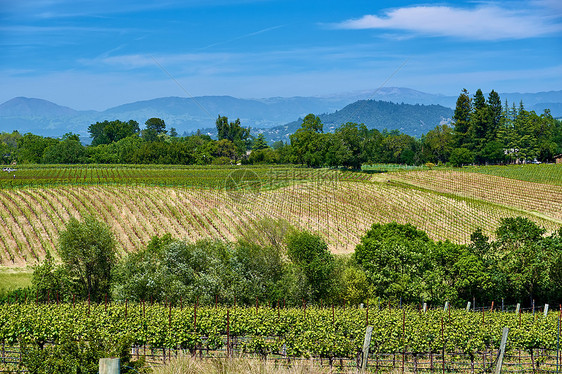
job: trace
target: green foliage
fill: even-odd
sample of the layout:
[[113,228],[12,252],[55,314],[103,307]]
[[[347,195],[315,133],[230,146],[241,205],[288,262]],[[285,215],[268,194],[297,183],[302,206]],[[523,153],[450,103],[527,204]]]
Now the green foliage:
[[138,122],[131,120],[127,122],[123,122],[118,120],[111,121],[96,122],[88,127],[88,131],[92,140],[92,146],[97,146],[103,144],[109,144],[139,133],[140,131]]
[[375,290],[375,294],[395,301],[401,299],[407,302],[421,301],[423,294],[422,281],[424,273],[428,267],[429,247],[430,241],[426,234],[409,224],[405,225],[392,223],[387,225],[374,224],[362,239],[360,244],[356,247],[354,256],[356,261],[365,271]]
[[548,237],[544,237],[546,230],[528,219],[521,217],[502,219],[500,227],[496,231],[497,241],[493,244],[501,254],[502,260],[500,265],[506,276],[511,295],[520,298],[526,298],[530,301],[535,299],[546,300],[559,298],[561,287],[556,282],[557,276],[551,277],[561,270],[559,260],[562,253],[562,242],[559,235],[555,233]]
[[333,276],[335,267],[333,255],[328,250],[327,245],[320,236],[312,234],[308,232],[296,232],[288,235],[286,239],[287,245],[287,253],[292,262],[300,268],[306,278],[308,286],[310,290],[310,300],[315,301],[331,297],[333,285]]
[[457,167],[461,167],[461,166],[470,164],[474,162],[474,155],[469,149],[465,148],[456,148],[452,150],[451,155],[449,160],[452,166]]
[[322,150],[324,146],[323,125],[319,118],[319,117],[309,114],[304,118],[300,129],[290,136],[292,155],[292,162],[303,164],[305,164],[310,167],[317,167],[323,165],[323,159]]
[[42,263],[36,266],[33,271],[32,280],[33,289],[35,293],[34,297],[38,300],[42,301],[55,300],[58,295],[62,296],[68,300],[68,297],[75,292],[72,282],[72,280],[67,270],[64,266],[60,266],[55,263],[51,254],[48,250],[46,256]]
[[236,154],[239,158],[246,150],[248,148],[246,143],[249,139],[250,135],[250,128],[244,128],[242,127],[239,119],[233,122],[228,123],[228,118],[224,116],[219,115],[216,121],[216,126],[218,134],[218,141],[226,140],[230,142],[235,145],[237,152]]
[[86,216],[81,223],[75,218],[70,219],[65,228],[60,234],[58,245],[58,252],[69,275],[73,279],[77,291],[82,298],[89,298],[94,301],[101,301],[110,290],[111,270],[116,260],[116,254],[115,241],[112,233],[107,225],[90,216]]
[[265,138],[265,136],[262,132],[261,134],[260,132],[253,142],[252,146],[252,150],[255,151],[269,148],[269,147]]
[[472,243],[468,246],[445,242],[435,242],[429,239],[426,234],[410,225],[388,224],[374,224],[355,249],[354,259],[363,270],[373,290],[372,294],[386,299],[417,303],[423,301],[440,302],[449,301],[454,304],[462,304],[475,298],[480,301],[489,303],[502,297],[509,302],[554,302],[562,297],[559,274],[562,269],[562,240],[558,232],[545,237],[545,230],[526,218],[503,218],[496,232],[497,240],[491,241],[478,229],[471,236]]
[[[13,345],[17,340],[26,347],[25,360],[31,372],[53,372],[43,370],[59,364],[66,358],[67,367],[89,370],[99,356],[121,356],[123,368],[134,365],[129,361],[131,344],[147,344],[153,348],[175,348],[192,349],[197,345],[204,349],[218,349],[225,343],[218,337],[226,335],[228,314],[230,338],[245,337],[249,339],[240,339],[247,353],[265,355],[285,349],[287,355],[300,357],[355,358],[363,343],[367,319],[373,330],[370,349],[372,353],[425,352],[444,352],[451,354],[480,355],[482,351],[499,348],[503,326],[510,328],[509,348],[515,351],[520,349],[527,353],[534,349],[556,349],[556,333],[558,313],[552,312],[545,318],[529,313],[486,313],[484,320],[482,314],[457,310],[443,312],[442,307],[420,313],[417,308],[389,309],[370,305],[370,309],[351,307],[320,308],[311,306],[306,308],[230,307],[211,307],[197,306],[197,318],[194,324],[195,309],[193,305],[170,307],[159,304],[152,305],[130,303],[124,304],[101,305],[34,305],[30,304],[0,305],[0,340]],[[46,340],[60,344],[52,347],[43,344]],[[36,347],[44,345],[42,352]],[[40,366],[43,361],[50,365]],[[211,338],[203,341],[202,336]]]
[[8,133],[4,132],[0,133],[0,164],[11,164],[12,162],[17,160],[17,156],[18,140],[23,136],[17,131],[13,131],[12,133]]
[[48,146],[44,151],[41,161],[45,164],[76,164],[85,163],[86,159],[85,147],[80,142],[80,141],[74,138],[68,138],[58,143]]
[[35,164],[41,163],[43,154],[48,147],[52,146],[56,146],[58,144],[58,140],[51,138],[45,138],[41,136],[30,134],[32,133],[26,133],[25,135],[17,140],[18,154],[18,162],[22,163],[26,163]]
[[470,142],[469,133],[472,109],[472,101],[466,89],[463,89],[457,100],[453,118],[455,137],[455,143],[456,147],[465,147],[469,146]]
[[127,336],[114,337],[110,335],[105,337],[99,331],[90,330],[79,340],[67,332],[59,336],[53,345],[33,344],[26,343],[21,347],[22,353],[22,366],[30,372],[38,374],[69,374],[97,372],[99,368],[99,359],[107,357],[120,357],[121,373],[139,373],[146,372],[144,366],[144,359],[136,361],[131,360],[130,348],[133,342],[131,338]]
[[422,137],[422,155],[424,159],[433,163],[443,162],[442,163],[448,162],[452,149],[454,133],[452,128],[446,125],[437,126]]
[[151,131],[152,131],[157,135],[165,134],[168,130],[165,130],[166,126],[164,120],[163,120],[159,118],[150,118],[145,122],[146,130]]
[[192,244],[177,240],[172,240],[169,234],[161,238],[154,237],[147,248],[143,251],[130,255],[121,261],[114,272],[114,280],[113,295],[116,300],[149,300],[160,301],[169,300],[177,302],[181,299],[193,301],[198,299],[200,303],[213,303],[217,297],[221,302],[233,303],[235,299],[240,303],[253,303],[257,297],[260,300],[276,300],[281,292],[277,284],[283,273],[284,266],[279,247],[263,247],[249,242],[227,243],[220,241],[202,240]]

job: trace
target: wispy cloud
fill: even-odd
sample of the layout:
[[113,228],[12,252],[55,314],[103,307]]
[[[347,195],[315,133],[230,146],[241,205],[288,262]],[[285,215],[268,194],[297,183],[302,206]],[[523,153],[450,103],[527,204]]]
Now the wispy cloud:
[[284,25],[279,25],[277,26],[269,27],[258,31],[242,35],[234,38],[219,42],[214,43],[204,47],[197,49],[199,50],[203,50],[211,48],[220,45],[228,44],[235,41],[254,36],[270,31],[284,27],[282,26]]
[[512,10],[490,5],[486,5],[470,9],[445,6],[417,6],[394,9],[385,11],[382,16],[372,15],[366,15],[357,19],[352,19],[333,25],[337,28],[346,29],[368,29],[399,30],[421,35],[432,36],[458,37],[466,39],[483,40],[490,40],[523,39],[554,34],[562,31],[562,24],[547,16],[528,12]]

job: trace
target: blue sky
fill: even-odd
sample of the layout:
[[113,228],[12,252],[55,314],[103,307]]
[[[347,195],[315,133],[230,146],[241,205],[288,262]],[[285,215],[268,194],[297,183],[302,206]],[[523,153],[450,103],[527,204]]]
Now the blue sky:
[[17,96],[42,98],[77,109],[103,109],[133,101],[168,96],[228,95],[245,98],[321,95],[361,90],[373,90],[382,85],[413,88],[424,92],[458,95],[461,89],[506,92],[536,92],[562,89],[562,2],[558,0],[421,2],[412,1],[208,0],[115,1],[103,0],[0,0],[0,103]]

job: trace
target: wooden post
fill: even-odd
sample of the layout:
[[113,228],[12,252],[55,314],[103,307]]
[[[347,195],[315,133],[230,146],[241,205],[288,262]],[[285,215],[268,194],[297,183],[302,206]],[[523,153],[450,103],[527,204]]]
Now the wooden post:
[[366,331],[363,347],[361,361],[361,371],[363,372],[367,369],[368,356],[370,344],[373,328],[372,326],[367,326]]
[[519,314],[520,310],[520,303],[517,303],[516,306],[516,314]]
[[119,374],[120,372],[120,359],[118,358],[100,358],[99,361],[99,374]]
[[502,338],[500,346],[500,352],[497,360],[496,367],[494,371],[494,374],[500,374],[501,372],[505,350],[509,330],[508,326],[503,328]]

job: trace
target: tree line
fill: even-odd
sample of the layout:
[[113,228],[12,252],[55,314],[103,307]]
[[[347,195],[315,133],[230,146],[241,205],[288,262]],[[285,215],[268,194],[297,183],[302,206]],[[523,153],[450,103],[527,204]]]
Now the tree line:
[[468,164],[495,164],[529,162],[551,162],[556,155],[562,153],[562,121],[553,118],[548,110],[541,114],[526,110],[522,102],[517,106],[502,105],[499,95],[493,89],[486,100],[480,89],[472,96],[464,89],[458,97],[451,125],[438,125],[418,139],[397,131],[369,129],[363,124],[348,122],[336,128],[333,133],[324,133],[324,126],[318,116],[309,113],[302,121],[301,127],[289,137],[289,142],[268,143],[263,134],[252,135],[250,127],[244,127],[239,120],[231,121],[225,116],[218,116],[216,123],[218,138],[214,139],[199,131],[193,135],[179,136],[175,128],[166,129],[164,119],[148,118],[142,131],[137,121],[122,122],[118,120],[97,122],[88,127],[92,145],[83,146],[78,135],[69,133],[58,139],[36,135],[29,133],[22,135],[17,132],[0,134],[1,163],[68,164],[84,163],[113,164],[231,164],[235,163],[258,164],[292,163],[315,167],[341,167],[358,169],[364,164],[390,163],[416,165],[430,163],[457,166]]
[[234,242],[207,239],[193,242],[172,238],[170,234],[153,238],[144,250],[118,258],[112,233],[107,224],[86,216],[81,222],[72,217],[60,235],[57,247],[60,264],[48,253],[46,259],[34,269],[31,289],[14,291],[9,299],[23,293],[42,301],[67,300],[89,300],[101,303],[105,300],[188,303],[212,304],[219,303],[249,305],[282,302],[295,307],[302,303],[346,305],[393,303],[441,305],[446,301],[459,307],[475,300],[481,306],[504,300],[507,304],[559,303],[562,299],[562,228],[550,233],[526,217],[503,218],[495,232],[496,240],[491,240],[478,229],[472,234],[470,243],[466,245],[431,240],[425,232],[409,224],[373,224],[363,237],[352,255],[333,255],[325,242],[318,234],[295,229],[285,221],[264,220]]

